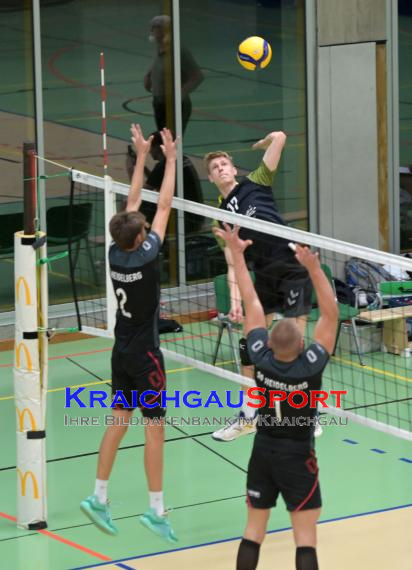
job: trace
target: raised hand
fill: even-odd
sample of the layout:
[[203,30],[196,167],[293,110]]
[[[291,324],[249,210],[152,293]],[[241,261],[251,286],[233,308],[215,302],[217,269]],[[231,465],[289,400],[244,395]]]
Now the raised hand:
[[135,149],[137,156],[140,154],[145,156],[149,153],[153,137],[153,134],[146,140],[143,135],[141,128],[139,124],[132,124],[130,130],[132,135],[131,139]]
[[309,272],[312,271],[320,266],[319,257],[318,253],[312,251],[307,247],[296,244],[296,251],[295,256],[299,263],[305,267]]
[[281,131],[276,131],[269,133],[265,138],[261,139],[252,145],[252,149],[256,150],[259,149],[265,150],[269,147],[273,140],[278,139],[283,141],[286,137],[284,133]]
[[179,142],[179,136],[174,141],[172,134],[170,130],[164,127],[160,132],[163,144],[161,146],[162,151],[164,155],[167,160],[176,160],[177,146]]
[[239,235],[239,231],[240,227],[236,226],[232,229],[230,225],[224,223],[224,229],[215,227],[213,230],[214,234],[221,238],[225,241],[227,246],[229,247],[233,254],[241,254],[253,243],[252,240],[244,240],[240,239]]

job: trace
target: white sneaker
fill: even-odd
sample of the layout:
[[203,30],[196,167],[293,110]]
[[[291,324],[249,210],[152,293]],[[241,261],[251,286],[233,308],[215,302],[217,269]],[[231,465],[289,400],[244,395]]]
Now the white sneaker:
[[317,438],[321,436],[323,432],[322,426],[317,422],[316,421],[314,433],[314,437]]
[[243,412],[240,412],[240,414],[234,418],[232,422],[228,425],[216,431],[212,435],[212,439],[219,441],[232,441],[240,437],[240,436],[252,434],[256,432],[257,417],[248,419],[246,419]]

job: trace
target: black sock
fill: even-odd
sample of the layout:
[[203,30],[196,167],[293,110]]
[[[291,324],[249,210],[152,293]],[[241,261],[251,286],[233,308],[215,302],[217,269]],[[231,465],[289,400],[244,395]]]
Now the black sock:
[[237,557],[237,561],[236,570],[255,570],[257,567],[259,556],[260,544],[250,540],[243,538],[240,544]]
[[318,567],[316,549],[313,547],[297,547],[296,552],[296,570],[318,570]]

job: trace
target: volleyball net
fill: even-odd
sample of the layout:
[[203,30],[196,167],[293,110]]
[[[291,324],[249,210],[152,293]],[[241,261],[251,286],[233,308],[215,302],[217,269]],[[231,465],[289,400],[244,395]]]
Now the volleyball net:
[[[347,390],[341,409],[329,408],[321,411],[349,416],[353,420],[407,439],[412,439],[412,363],[411,354],[412,292],[412,260],[407,258],[295,229],[227,212],[175,197],[171,217],[160,260],[162,285],[161,314],[163,319],[177,321],[184,327],[181,333],[172,332],[162,335],[162,348],[167,357],[240,384],[253,385],[240,374],[238,343],[243,334],[241,327],[228,319],[230,304],[224,255],[212,232],[215,221],[239,225],[254,231],[270,245],[274,238],[283,238],[292,242],[304,243],[318,251],[324,269],[334,286],[339,301],[340,319],[336,350],[323,376],[324,390]],[[99,336],[111,337],[115,320],[116,302],[112,289],[107,261],[107,250],[109,246],[108,222],[113,214],[124,207],[129,187],[107,177],[101,178],[74,169],[71,173],[71,209],[75,220],[81,208],[88,208],[90,215],[87,241],[71,264],[79,327],[83,332]],[[143,189],[143,209],[149,220],[155,209],[158,193]],[[306,344],[310,341],[318,314],[316,299],[313,295],[313,306],[306,328]],[[359,282],[363,285],[354,290],[345,283],[348,275],[353,279],[354,268],[360,271]],[[364,269],[367,263],[382,270],[382,284]],[[190,231],[189,216],[194,230]]]

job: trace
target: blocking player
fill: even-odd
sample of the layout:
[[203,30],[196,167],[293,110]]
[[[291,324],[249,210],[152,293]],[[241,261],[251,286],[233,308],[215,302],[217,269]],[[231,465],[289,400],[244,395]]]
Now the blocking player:
[[[268,327],[272,323],[274,313],[282,313],[286,317],[294,318],[302,334],[305,330],[306,316],[311,311],[311,284],[306,269],[297,262],[285,239],[260,233],[243,228],[239,235],[244,239],[253,239],[253,245],[245,252],[249,267],[254,271],[256,291],[263,307]],[[209,153],[204,158],[208,172],[209,181],[216,185],[221,195],[220,204],[221,209],[280,224],[286,225],[278,209],[273,196],[272,187],[275,172],[278,166],[287,136],[282,132],[272,132],[253,145],[253,149],[261,149],[265,151],[261,162],[257,169],[239,182],[236,179],[237,171],[230,156],[226,152],[220,151]],[[254,432],[255,428],[252,422],[254,412],[247,404],[246,392],[241,413],[233,423],[215,432],[212,437],[221,441],[230,441],[242,435]],[[226,246],[224,250],[228,268],[228,283],[231,300],[230,318],[235,322],[241,322],[243,315],[242,306],[233,268],[230,249]],[[245,339],[239,341],[243,376],[253,378],[253,366],[247,351]]]
[[[139,212],[144,165],[151,143],[152,136],[146,141],[138,125],[133,125],[132,132],[137,158],[127,202],[126,210],[113,216],[109,227],[113,242],[109,251],[109,258],[111,277],[118,304],[115,331],[115,340],[112,355],[112,392],[114,396],[121,390],[126,401],[118,404],[113,408],[114,424],[107,428],[100,446],[94,494],[81,502],[81,509],[96,525],[99,529],[111,535],[118,535],[118,530],[113,522],[107,498],[108,482],[120,443],[127,430],[129,420],[133,413],[132,402],[132,390],[138,391],[138,396],[148,389],[159,393],[146,399],[146,405],[160,404],[160,390],[166,389],[164,361],[160,348],[158,326],[160,291],[160,276],[159,255],[169,217],[175,185],[176,159],[176,142],[168,129],[161,130],[162,149],[166,162],[165,170],[155,214],[150,233],[146,232],[144,215]],[[159,406],[150,408],[140,404],[142,416],[153,420],[145,428],[144,464],[149,493],[150,509],[139,519],[145,526],[167,540],[174,542],[176,538],[165,511],[163,496],[163,454],[165,409]]]
[[[224,239],[232,257],[234,270],[245,309],[245,330],[248,350],[255,369],[255,379],[257,386],[265,389],[266,405],[258,411],[269,420],[258,425],[248,469],[247,487],[248,521],[238,552],[236,570],[256,570],[258,562],[260,547],[264,539],[271,508],[275,506],[280,493],[290,514],[296,548],[296,570],[318,570],[316,547],[316,523],[320,515],[321,503],[317,461],[313,445],[313,437],[316,409],[310,408],[310,391],[321,389],[322,373],[334,348],[337,328],[338,312],[333,290],[320,266],[318,255],[303,247],[296,246],[296,259],[308,272],[318,297],[320,316],[314,328],[312,344],[305,350],[302,334],[295,320],[287,318],[278,322],[269,335],[266,326],[264,310],[253,285],[244,257],[245,250],[252,245],[250,240],[244,241],[239,238],[239,228],[232,229],[225,223],[225,229],[214,230]],[[296,410],[286,401],[276,402],[275,407],[270,407],[269,390],[275,388],[279,383],[289,391],[300,390],[308,396],[308,404]],[[294,395],[294,403],[303,403],[302,396]]]

